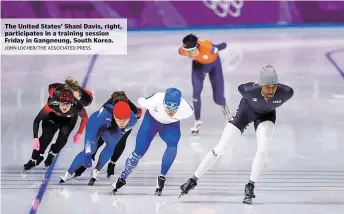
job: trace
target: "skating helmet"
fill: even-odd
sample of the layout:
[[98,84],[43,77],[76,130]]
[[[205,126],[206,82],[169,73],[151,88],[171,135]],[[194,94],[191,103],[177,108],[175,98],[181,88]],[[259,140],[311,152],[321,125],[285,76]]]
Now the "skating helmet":
[[168,88],[165,93],[164,102],[165,107],[170,110],[177,110],[179,108],[181,100],[181,91],[179,89],[175,88]]
[[67,103],[71,104],[74,103],[75,98],[73,93],[74,92],[68,89],[64,89],[60,91],[58,95],[58,101],[62,103]]
[[123,120],[128,119],[130,119],[130,115],[131,111],[130,107],[128,103],[123,101],[119,101],[114,105],[113,112],[113,117],[117,119]]
[[197,44],[198,38],[198,37],[192,34],[190,34],[186,36],[183,39],[183,46],[184,50],[189,51],[191,51],[197,48],[198,46],[198,42]]

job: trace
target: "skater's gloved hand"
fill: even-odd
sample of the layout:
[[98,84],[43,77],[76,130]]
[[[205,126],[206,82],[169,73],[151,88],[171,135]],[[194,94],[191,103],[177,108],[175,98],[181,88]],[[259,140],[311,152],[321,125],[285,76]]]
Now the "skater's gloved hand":
[[33,150],[37,150],[37,152],[40,148],[40,143],[38,138],[34,138],[33,141],[32,146]]
[[81,134],[77,133],[76,133],[73,139],[75,144],[77,144],[81,143]]
[[137,110],[136,117],[139,118],[142,116],[142,109],[137,107]]

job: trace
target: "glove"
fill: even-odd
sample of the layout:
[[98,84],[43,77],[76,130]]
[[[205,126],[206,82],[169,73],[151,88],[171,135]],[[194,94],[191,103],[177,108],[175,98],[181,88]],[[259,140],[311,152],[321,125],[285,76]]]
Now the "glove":
[[40,148],[40,143],[38,138],[34,138],[33,141],[32,146],[33,150],[37,150],[37,152]]
[[136,116],[138,119],[142,116],[142,109],[137,107],[137,111]]
[[75,144],[79,144],[81,141],[81,134],[77,133],[76,133],[73,139]]

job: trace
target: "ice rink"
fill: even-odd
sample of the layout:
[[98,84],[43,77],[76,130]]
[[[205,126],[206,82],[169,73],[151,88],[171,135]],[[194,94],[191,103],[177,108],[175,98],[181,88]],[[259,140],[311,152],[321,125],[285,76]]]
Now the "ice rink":
[[[256,148],[254,125],[250,125],[235,148],[232,161],[224,155],[214,168],[202,177],[193,191],[177,200],[180,192],[179,186],[192,176],[204,155],[218,143],[225,124],[220,108],[214,104],[209,79],[205,81],[202,98],[202,115],[203,127],[199,137],[192,137],[188,134],[194,118],[182,122],[182,137],[179,145],[177,158],[168,175],[165,189],[161,198],[154,195],[156,178],[160,172],[160,163],[166,144],[157,136],[145,156],[117,195],[110,195],[112,183],[116,181],[129,154],[133,151],[138,124],[128,139],[126,150],[118,162],[114,176],[108,181],[105,167],[94,187],[87,186],[90,175],[90,169],[80,178],[63,185],[58,184],[59,178],[68,168],[76,154],[83,149],[83,144],[73,144],[72,136],[46,177],[43,164],[21,176],[23,165],[29,160],[31,153],[33,120],[48,98],[48,83],[61,82],[70,74],[94,93],[94,102],[87,109],[89,115],[100,107],[114,90],[124,90],[135,103],[138,97],[162,91],[169,87],[181,88],[184,97],[192,104],[191,69],[190,59],[179,56],[177,52],[183,38],[189,31],[161,32],[141,32],[129,33],[127,56],[27,56],[2,56],[1,73],[1,211],[5,214],[35,213],[32,207],[38,207],[37,214],[104,214],[108,213],[143,214],[229,214],[342,214],[344,209],[344,79],[340,72],[344,70],[344,28],[297,28],[293,29],[270,29],[193,31],[203,39],[209,39],[216,43],[227,42],[228,49],[220,53],[223,62],[226,96],[230,108],[233,113],[241,97],[237,90],[238,84],[250,81],[258,81],[260,67],[267,63],[273,65],[279,74],[280,82],[293,87],[295,93],[293,98],[277,110],[276,131],[269,150],[269,159],[256,186],[256,198],[251,206],[242,204],[244,185],[248,182],[252,161]],[[37,197],[42,199],[41,203],[36,202]],[[93,67],[89,65],[94,60]]]

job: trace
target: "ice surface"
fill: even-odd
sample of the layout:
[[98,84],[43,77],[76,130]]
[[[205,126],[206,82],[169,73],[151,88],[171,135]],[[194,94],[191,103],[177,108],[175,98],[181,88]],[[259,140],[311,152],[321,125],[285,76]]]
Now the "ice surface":
[[[294,97],[277,110],[276,132],[269,150],[269,159],[256,187],[256,198],[251,206],[241,204],[244,186],[248,179],[256,147],[254,131],[251,125],[237,144],[232,162],[223,156],[216,166],[201,179],[195,190],[177,200],[180,192],[179,188],[195,171],[204,155],[218,143],[225,124],[220,108],[213,103],[210,82],[206,79],[202,96],[202,119],[204,124],[200,137],[190,137],[188,132],[194,118],[182,122],[183,136],[180,141],[176,160],[167,177],[166,188],[161,197],[154,196],[155,182],[160,170],[160,164],[165,145],[159,137],[155,138],[149,150],[127,181],[127,185],[115,196],[109,195],[112,183],[116,181],[128,154],[133,151],[138,125],[129,138],[126,150],[118,162],[115,176],[108,181],[103,170],[95,186],[87,186],[90,169],[81,178],[64,185],[58,185],[59,178],[67,169],[76,154],[83,149],[83,145],[75,145],[71,138],[60,155],[37,213],[42,214],[84,214],[88,213],[173,214],[179,213],[198,214],[291,214],[335,214],[343,213],[344,205],[344,133],[344,86],[342,76],[325,56],[327,52],[344,47],[344,29],[304,29],[295,29],[200,31],[195,32],[202,38],[228,43],[228,49],[220,54],[223,61],[226,89],[226,98],[233,112],[241,98],[236,88],[239,83],[258,80],[259,68],[266,63],[272,64],[278,71],[281,82],[292,86],[295,91]],[[60,82],[70,75],[82,82],[86,72],[91,56],[2,56],[1,75],[1,123],[1,191],[2,213],[13,214],[29,213],[40,187],[44,174],[42,165],[27,173],[26,178],[21,175],[22,165],[29,160],[31,153],[32,129],[33,119],[46,101],[48,93],[47,86],[53,82]],[[99,56],[87,85],[94,95],[94,103],[86,109],[90,114],[106,101],[114,90],[125,89],[133,102],[140,96],[146,96],[171,86],[179,87],[188,101],[192,102],[190,61],[178,55],[177,50],[184,35],[190,32],[163,32],[129,33],[129,56]],[[333,59],[344,69],[343,59],[344,53],[340,51],[333,54]]]

